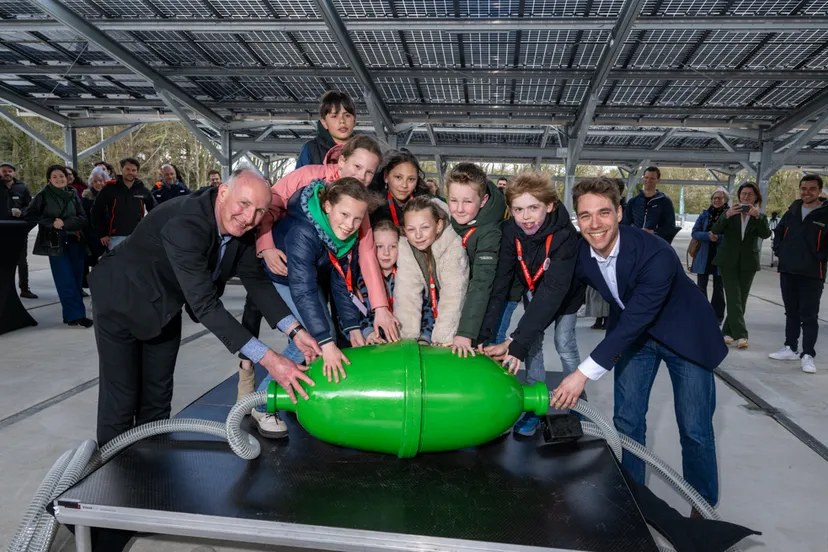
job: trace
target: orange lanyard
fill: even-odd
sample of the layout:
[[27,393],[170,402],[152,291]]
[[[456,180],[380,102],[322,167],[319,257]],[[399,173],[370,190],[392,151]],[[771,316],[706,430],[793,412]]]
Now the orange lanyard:
[[[393,309],[394,297],[393,292],[388,298],[388,302],[389,310],[392,314],[393,313]],[[394,278],[395,280],[397,270],[395,266],[392,270],[392,278]],[[387,293],[387,289],[386,287],[386,291]]]
[[437,306],[437,295],[436,288],[433,276],[431,272],[429,274],[429,290],[431,302],[432,312],[436,321],[438,315]]
[[470,236],[476,231],[478,227],[473,227],[467,231],[464,235],[462,239],[462,245],[465,249],[467,246],[467,242]]
[[342,277],[345,282],[347,289],[349,293],[352,297],[354,296],[353,289],[352,275],[351,268],[351,260],[352,256],[350,251],[347,256],[348,270],[347,277],[335,256],[328,250],[328,254],[333,266]]
[[522,270],[530,292],[533,293],[535,289],[535,284],[540,278],[549,266],[549,262],[548,255],[553,236],[551,233],[547,238],[545,248],[547,249],[545,254],[546,258],[541,267],[536,272],[534,276],[530,277],[529,271],[522,255],[522,245],[518,238],[515,238],[517,253],[517,258]]

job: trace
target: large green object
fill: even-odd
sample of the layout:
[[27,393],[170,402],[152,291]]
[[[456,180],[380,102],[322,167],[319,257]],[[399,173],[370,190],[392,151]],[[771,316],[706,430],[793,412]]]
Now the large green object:
[[317,359],[307,371],[315,383],[314,387],[305,386],[310,399],[293,404],[284,389],[271,382],[268,388],[268,411],[285,410],[295,412],[300,423],[310,434],[321,440],[342,446],[397,455],[402,458],[410,458],[421,452],[445,451],[483,444],[499,436],[514,423],[524,411],[542,415],[548,411],[548,386],[539,382],[529,386],[523,385],[494,361],[483,355],[462,359],[452,353],[450,348],[421,346],[412,340],[397,343],[348,349],[345,353],[352,364],[347,368],[347,378],[337,383],[328,381],[322,374],[322,359]]

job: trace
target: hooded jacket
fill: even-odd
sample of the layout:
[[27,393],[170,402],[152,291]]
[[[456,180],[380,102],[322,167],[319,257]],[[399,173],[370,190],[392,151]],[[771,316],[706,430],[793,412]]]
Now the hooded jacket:
[[[431,338],[433,344],[452,342],[457,332],[469,282],[467,255],[460,238],[449,224],[445,224],[443,232],[431,246],[431,251],[434,261],[434,274],[435,284],[439,290],[438,311]],[[394,289],[394,313],[401,324],[400,332],[403,339],[417,339],[420,335],[423,307],[423,299],[428,289],[427,275],[423,268],[425,255],[411,245],[404,236],[399,240],[396,281]],[[441,208],[447,211],[445,204],[437,199],[433,199]]]
[[622,224],[650,230],[670,243],[678,232],[675,219],[675,210],[671,199],[658,190],[652,198],[646,198],[643,191],[629,201],[623,212]]
[[[329,275],[332,297],[335,304],[342,332],[347,336],[349,331],[360,328],[360,312],[352,301],[345,281],[333,267],[329,254],[336,250],[331,239],[311,215],[308,206],[316,181],[294,193],[288,203],[288,215],[273,228],[272,233],[276,247],[287,253],[288,277],[275,275],[265,267],[265,271],[274,282],[289,286],[292,299],[298,312],[293,313],[301,319],[305,327],[321,346],[333,340],[327,320],[326,307],[319,299],[319,275],[324,274]],[[359,254],[357,242],[350,251],[350,264],[347,253],[337,260],[344,274],[348,277],[349,265],[354,289],[358,287],[359,273]]]
[[807,215],[803,221],[802,214],[802,200],[797,200],[792,203],[775,228],[772,246],[773,251],[779,258],[778,272],[791,274],[820,279],[824,281],[826,274],[826,262],[828,255],[828,201],[824,201]]
[[168,186],[162,181],[157,181],[151,193],[157,204],[160,204],[170,199],[190,194],[191,190],[184,185],[180,180],[176,180],[174,184]]
[[301,149],[296,162],[296,169],[309,165],[320,165],[325,163],[325,159],[329,151],[336,145],[334,140],[327,129],[323,126],[321,122],[317,121],[317,136],[313,139],[305,143]]
[[487,305],[492,292],[497,266],[502,233],[503,215],[506,206],[503,193],[490,181],[487,186],[488,200],[479,212],[476,218],[467,224],[459,224],[452,218],[451,223],[452,227],[464,243],[469,260],[469,283],[457,335],[473,340],[477,340],[486,312]]
[[[326,157],[326,163],[322,165],[309,165],[291,172],[278,181],[271,189],[271,205],[259,224],[256,245],[257,254],[261,255],[264,250],[276,248],[271,231],[275,223],[286,215],[288,202],[295,193],[315,180],[334,181],[339,177],[338,164],[333,162],[334,158],[338,158],[343,146],[339,145],[331,149]],[[361,235],[359,247],[361,257],[360,268],[367,286],[370,301],[373,309],[389,306],[384,284],[375,252],[375,246],[369,217],[365,217],[360,229]]]
[[[583,302],[585,287],[573,279],[581,239],[571,222],[569,213],[561,203],[553,212],[548,214],[538,231],[533,235],[528,237],[512,218],[504,224],[495,282],[479,338],[480,343],[487,342],[494,336],[514,279],[519,277],[528,291],[526,279],[518,261],[516,240],[520,241],[526,266],[530,275],[534,276],[541,267],[547,266],[539,280],[534,284],[535,291],[517,328],[511,336],[513,340],[509,346],[509,354],[524,361],[531,345],[558,316],[575,313]],[[548,256],[546,252],[546,241],[552,235]]]
[[26,184],[20,180],[14,179],[12,184],[9,188],[3,181],[0,181],[0,220],[15,219],[11,214],[11,209],[15,208],[20,210],[22,215],[32,201],[32,196]]
[[156,203],[151,193],[139,179],[135,180],[130,189],[124,184],[122,175],[118,175],[114,180],[108,180],[97,196],[91,210],[92,224],[100,236],[129,236],[144,216],[144,209],[148,212],[154,208]]

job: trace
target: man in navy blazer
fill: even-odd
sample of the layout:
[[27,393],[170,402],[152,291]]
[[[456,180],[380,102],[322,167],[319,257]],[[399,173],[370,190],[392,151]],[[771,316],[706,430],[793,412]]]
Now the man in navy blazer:
[[[584,240],[581,245],[575,276],[597,289],[611,307],[606,336],[574,373],[567,377],[555,391],[551,404],[559,408],[571,407],[580,395],[587,379],[596,380],[615,367],[614,423],[618,431],[644,445],[649,397],[661,360],[667,365],[672,381],[682,452],[684,477],[712,506],[718,502],[718,479],[712,418],[715,408],[715,386],[713,371],[727,354],[714,311],[702,292],[685,273],[677,254],[667,242],[638,228],[619,226],[622,216],[618,188],[610,178],[581,180],[573,189],[573,201]],[[645,465],[625,452],[622,463],[639,483],[644,483]]]

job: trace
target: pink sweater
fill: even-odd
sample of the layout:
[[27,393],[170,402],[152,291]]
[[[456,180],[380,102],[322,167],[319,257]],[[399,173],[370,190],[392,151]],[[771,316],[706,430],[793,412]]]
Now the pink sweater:
[[[256,243],[257,253],[275,248],[271,231],[274,224],[286,215],[286,208],[289,198],[297,191],[318,178],[331,183],[338,178],[338,165],[334,163],[324,165],[307,165],[286,175],[271,187],[272,199],[269,210],[262,219],[258,228],[258,237]],[[359,242],[359,264],[367,289],[372,308],[388,307],[388,300],[384,283],[376,256],[370,220],[366,215],[360,228],[362,236]]]

